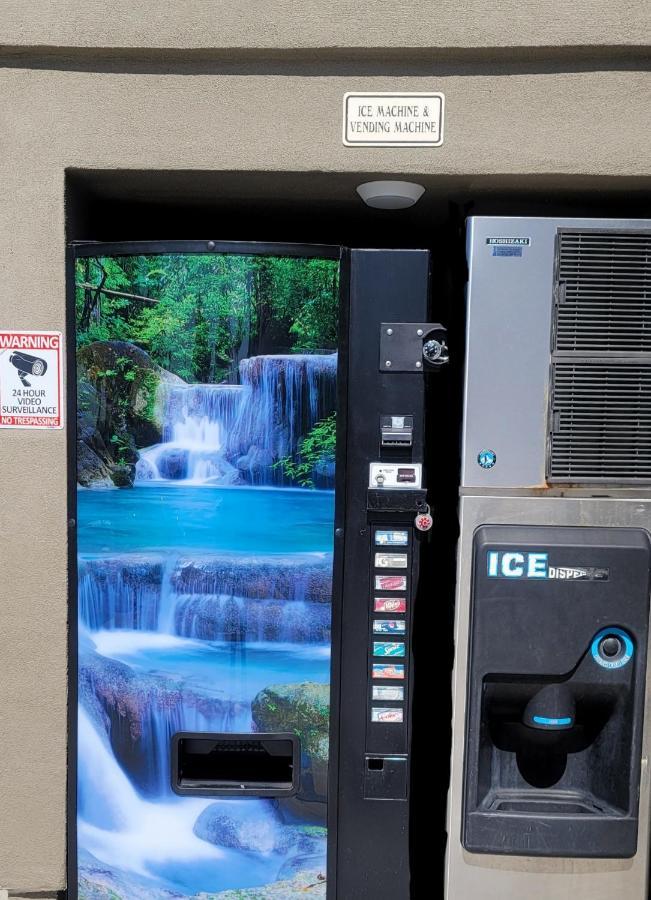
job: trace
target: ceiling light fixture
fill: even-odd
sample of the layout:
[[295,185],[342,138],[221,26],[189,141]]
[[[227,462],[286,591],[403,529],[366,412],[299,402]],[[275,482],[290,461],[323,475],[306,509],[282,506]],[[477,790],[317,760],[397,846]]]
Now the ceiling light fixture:
[[375,208],[396,210],[411,207],[418,201],[425,191],[425,187],[416,183],[405,181],[370,181],[359,185],[356,190],[359,195],[368,206]]

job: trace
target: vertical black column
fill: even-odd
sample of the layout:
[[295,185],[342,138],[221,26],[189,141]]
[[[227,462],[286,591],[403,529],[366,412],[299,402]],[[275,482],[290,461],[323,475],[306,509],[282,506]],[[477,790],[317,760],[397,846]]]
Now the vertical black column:
[[[329,898],[340,900],[406,900],[409,896],[409,761],[411,726],[411,625],[418,567],[419,535],[413,527],[415,512],[409,508],[383,511],[374,506],[369,491],[369,466],[371,462],[423,463],[424,378],[421,373],[397,373],[380,369],[380,327],[383,322],[423,322],[427,321],[429,254],[425,251],[354,250],[350,252],[350,292],[346,418],[346,463],[345,506],[342,590],[337,627],[339,647],[333,644],[333,743],[331,782],[332,835]],[[386,416],[413,416],[413,445],[396,451],[380,448],[380,418]],[[377,532],[400,531],[406,541],[402,546],[382,546]],[[387,618],[405,623],[396,634],[373,633]],[[375,558],[384,552],[401,554],[398,568],[390,565],[393,559]],[[405,646],[374,647],[375,642]],[[377,576],[385,576],[390,580],[376,582]],[[387,657],[373,654],[387,650]],[[402,686],[403,691],[385,690]],[[405,656],[392,655],[396,649]]]

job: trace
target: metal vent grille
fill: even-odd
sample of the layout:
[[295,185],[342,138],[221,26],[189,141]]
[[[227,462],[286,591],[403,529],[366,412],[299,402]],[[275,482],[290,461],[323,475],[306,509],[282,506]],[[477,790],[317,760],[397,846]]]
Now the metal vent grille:
[[562,230],[558,232],[551,403],[551,427],[548,463],[548,480],[552,482],[628,484],[651,483],[651,231]]
[[602,364],[558,361],[553,368],[553,422],[551,438],[551,479],[575,482],[637,482],[651,479],[651,365],[633,365],[613,362]]
[[559,234],[558,280],[559,284],[555,336],[555,352],[574,352],[651,353],[651,233],[580,231],[567,231]]

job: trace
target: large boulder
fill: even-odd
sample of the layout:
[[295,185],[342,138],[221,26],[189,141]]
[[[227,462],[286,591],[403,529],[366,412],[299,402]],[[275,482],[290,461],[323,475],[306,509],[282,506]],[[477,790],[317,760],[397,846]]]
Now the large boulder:
[[185,384],[180,378],[157,365],[145,351],[133,344],[125,341],[95,341],[80,348],[77,353],[78,387],[77,435],[81,477],[79,482],[85,486],[103,486],[108,478],[116,486],[125,487],[133,483],[139,448],[160,442],[162,435],[163,396],[168,385]]
[[273,465],[274,461],[273,453],[269,450],[252,445],[248,449],[247,453],[237,458],[235,464],[237,468],[240,472],[249,474],[253,483],[262,479],[265,472]]
[[195,823],[194,832],[198,837],[213,844],[238,850],[266,854],[271,852],[286,853],[296,840],[293,829],[285,825],[271,801],[263,801],[256,798],[239,798],[235,800],[223,800],[212,804],[203,811]]
[[113,487],[111,454],[106,446],[97,426],[100,406],[97,392],[94,386],[80,374],[77,384],[77,482],[84,487]]
[[80,439],[77,443],[77,480],[82,487],[111,488],[115,486],[112,477],[112,469],[106,458],[102,458],[91,446]]
[[326,850],[327,830],[322,827],[316,827],[303,824],[286,824],[275,801],[255,798],[238,798],[217,801],[205,808],[195,823],[194,832],[201,839],[218,846],[244,851],[266,854],[273,852],[285,855],[291,851],[292,855],[309,856],[323,856]]
[[329,713],[330,685],[311,682],[297,684],[272,685],[259,692],[252,702],[252,717],[258,732],[294,732],[300,737],[302,757],[302,775],[299,793],[303,799],[325,799],[327,794],[327,784],[329,737]]
[[172,448],[160,454],[157,461],[158,471],[161,477],[170,480],[180,480],[187,477],[189,450],[181,448]]

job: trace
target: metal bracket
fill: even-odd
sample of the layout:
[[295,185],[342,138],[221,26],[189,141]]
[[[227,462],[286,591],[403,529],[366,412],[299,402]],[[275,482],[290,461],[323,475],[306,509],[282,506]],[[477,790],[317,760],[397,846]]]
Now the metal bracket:
[[[439,323],[402,323],[380,323],[380,349],[379,370],[383,372],[403,372],[416,373],[437,368],[448,361],[446,341],[447,329]],[[434,359],[424,353],[424,343],[433,340],[440,342],[443,353]]]

